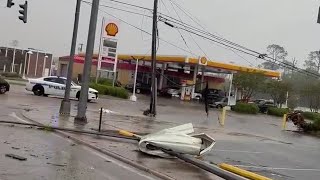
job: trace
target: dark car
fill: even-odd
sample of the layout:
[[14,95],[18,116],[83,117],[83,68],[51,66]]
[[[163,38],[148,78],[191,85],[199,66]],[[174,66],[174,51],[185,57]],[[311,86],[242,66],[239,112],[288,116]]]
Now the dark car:
[[0,94],[3,94],[10,90],[10,86],[8,82],[2,78],[0,76]]
[[[225,93],[222,90],[218,89],[208,89],[207,99],[209,103],[209,104],[213,104],[215,102],[219,101],[223,98],[225,97]],[[204,94],[205,88],[202,92],[202,99],[206,98],[205,97]]]
[[259,101],[257,105],[259,109],[260,112],[263,113],[267,113],[269,108],[272,107],[276,107],[276,106],[273,101],[263,100],[265,101]]
[[[151,91],[151,85],[149,84],[144,83],[140,82],[137,82],[136,85],[136,93],[150,93]],[[124,87],[128,90],[132,92],[133,90],[134,85],[132,84],[128,84]]]

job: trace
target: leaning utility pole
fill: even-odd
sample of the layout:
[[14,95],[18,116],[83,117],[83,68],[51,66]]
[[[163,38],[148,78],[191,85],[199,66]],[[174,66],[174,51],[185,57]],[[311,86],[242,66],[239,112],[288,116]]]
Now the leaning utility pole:
[[86,113],[88,96],[89,85],[91,69],[93,52],[94,48],[95,37],[97,20],[98,13],[99,7],[99,0],[92,0],[92,4],[90,21],[89,28],[86,50],[85,60],[84,64],[83,77],[78,107],[77,117],[76,115],[75,120],[76,121],[87,123]]
[[66,87],[65,91],[64,98],[61,103],[60,109],[59,113],[62,114],[69,115],[70,113],[71,104],[70,103],[70,97],[71,83],[73,71],[73,65],[75,52],[77,37],[79,20],[80,12],[81,0],[77,0],[76,7],[74,24],[72,40],[70,52],[69,62],[68,65],[68,71],[67,76]]
[[151,83],[152,89],[151,93],[150,110],[149,115],[151,116],[155,116],[156,114],[156,98],[157,94],[156,70],[156,56],[157,32],[157,14],[158,0],[154,0],[153,18],[152,37],[152,50],[151,54],[152,58],[152,85]]

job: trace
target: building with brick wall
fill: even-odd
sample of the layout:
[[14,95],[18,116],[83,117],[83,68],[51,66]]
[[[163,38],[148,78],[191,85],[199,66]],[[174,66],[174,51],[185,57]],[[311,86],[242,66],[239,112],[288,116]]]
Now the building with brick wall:
[[[31,48],[27,49],[8,47],[0,47],[0,73],[7,72],[12,72],[12,64],[14,60],[13,72],[15,72],[21,75],[22,77],[23,73],[23,72],[25,68],[25,76],[28,77],[34,78],[35,77],[39,77],[51,75],[53,55],[51,53]],[[31,51],[33,52],[30,55],[26,52]]]

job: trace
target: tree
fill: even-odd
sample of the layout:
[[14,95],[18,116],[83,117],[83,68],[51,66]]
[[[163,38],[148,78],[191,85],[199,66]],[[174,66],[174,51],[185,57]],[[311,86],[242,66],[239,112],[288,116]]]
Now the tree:
[[287,98],[287,94],[290,90],[291,92],[291,84],[287,81],[281,80],[283,81],[273,80],[271,79],[265,83],[265,89],[264,87],[265,92],[271,96],[274,101],[278,106],[282,107],[282,104],[286,102]]
[[278,61],[284,61],[287,55],[288,55],[287,51],[285,51],[284,47],[280,46],[281,45],[272,44],[267,47],[267,51],[268,55],[273,59],[271,61],[267,61],[263,63],[262,64],[265,69],[276,70],[280,69],[280,65],[279,65]]
[[238,73],[234,75],[233,83],[235,86],[239,91],[241,94],[241,99],[248,101],[255,93],[259,92],[261,88],[263,83],[266,79],[266,77],[261,73],[256,73],[258,72],[253,73],[247,72],[238,72]]
[[320,82],[318,81],[316,81],[311,84],[312,83],[308,83],[308,85],[302,90],[301,91],[301,95],[303,95],[307,100],[309,108],[311,112],[318,112],[318,111],[320,107],[320,93],[319,95],[320,89]]
[[308,58],[305,62],[304,66],[305,66],[307,70],[311,70],[315,71],[319,73],[320,69],[320,51],[311,51],[308,56]]

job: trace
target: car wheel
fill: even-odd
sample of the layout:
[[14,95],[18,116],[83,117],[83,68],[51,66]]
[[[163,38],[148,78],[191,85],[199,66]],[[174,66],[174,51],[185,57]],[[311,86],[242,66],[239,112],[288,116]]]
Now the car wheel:
[[44,95],[44,88],[40,85],[37,86],[37,84],[33,89],[34,96],[35,95],[40,96]]
[[5,94],[7,89],[5,85],[1,85],[0,88],[0,94]]
[[141,90],[140,89],[136,89],[136,93],[139,94],[141,93]]
[[221,105],[217,105],[218,110],[219,109],[223,108],[223,106]]

